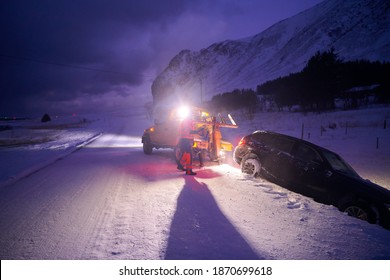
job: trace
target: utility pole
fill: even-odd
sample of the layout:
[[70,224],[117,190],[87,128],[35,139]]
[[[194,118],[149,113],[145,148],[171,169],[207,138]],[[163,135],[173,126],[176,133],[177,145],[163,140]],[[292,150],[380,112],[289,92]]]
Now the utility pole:
[[199,78],[200,84],[200,103],[202,106],[203,100],[203,82],[202,77]]

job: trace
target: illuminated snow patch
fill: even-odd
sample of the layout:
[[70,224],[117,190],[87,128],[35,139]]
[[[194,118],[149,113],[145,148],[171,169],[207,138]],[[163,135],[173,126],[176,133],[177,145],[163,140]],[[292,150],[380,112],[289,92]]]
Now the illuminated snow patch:
[[112,134],[104,134],[95,141],[92,143],[86,146],[86,148],[137,148],[142,147],[141,137],[137,136],[120,135]]

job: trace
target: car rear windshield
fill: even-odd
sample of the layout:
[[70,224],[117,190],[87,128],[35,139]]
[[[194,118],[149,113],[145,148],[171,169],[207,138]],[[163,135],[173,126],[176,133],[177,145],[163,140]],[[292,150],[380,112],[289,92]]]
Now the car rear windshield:
[[273,149],[275,149],[288,153],[290,153],[295,143],[295,141],[287,137],[281,136],[283,135],[270,134],[262,132],[257,132],[253,134],[255,140],[262,143],[267,146]]

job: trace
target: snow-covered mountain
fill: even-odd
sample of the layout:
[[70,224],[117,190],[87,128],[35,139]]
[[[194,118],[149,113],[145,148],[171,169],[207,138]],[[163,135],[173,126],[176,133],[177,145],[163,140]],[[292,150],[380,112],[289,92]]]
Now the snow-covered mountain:
[[390,0],[327,0],[313,7],[294,16],[279,22],[262,32],[254,36],[238,40],[230,40],[219,42],[199,51],[183,50],[170,61],[169,65],[154,81],[152,85],[152,94],[155,102],[167,99],[189,98],[194,101],[207,100],[216,94],[237,89],[250,88],[255,89],[257,85],[288,74],[301,71],[309,59],[318,51],[326,51],[333,47],[341,59],[348,60],[363,59],[385,61],[390,61]]

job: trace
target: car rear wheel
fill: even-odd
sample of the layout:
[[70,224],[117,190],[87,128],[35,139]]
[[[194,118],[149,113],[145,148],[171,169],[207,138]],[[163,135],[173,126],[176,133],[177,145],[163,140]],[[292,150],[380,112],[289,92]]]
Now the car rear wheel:
[[357,218],[366,221],[370,223],[375,223],[376,219],[375,215],[371,208],[367,205],[363,203],[349,203],[343,207],[342,211],[348,214],[349,216]]
[[254,155],[249,155],[242,160],[241,165],[241,169],[242,173],[250,175],[254,177],[258,176],[260,173],[261,168],[261,164],[258,158]]

